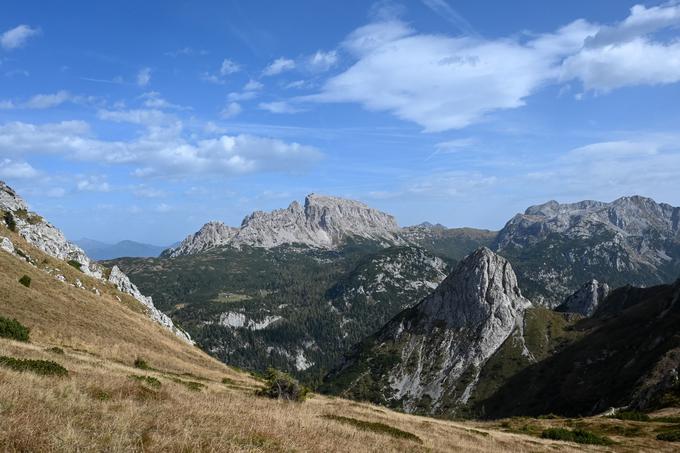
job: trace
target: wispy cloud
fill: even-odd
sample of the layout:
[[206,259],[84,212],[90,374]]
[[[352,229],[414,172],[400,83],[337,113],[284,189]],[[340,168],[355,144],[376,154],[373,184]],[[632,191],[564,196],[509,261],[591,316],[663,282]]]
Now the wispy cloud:
[[296,65],[295,61],[284,57],[280,57],[269,64],[263,71],[263,76],[270,76],[277,75],[284,72],[294,69]]
[[0,46],[6,50],[13,50],[24,46],[29,39],[38,35],[41,33],[39,28],[33,28],[27,25],[22,24],[12,29],[6,31],[0,35]]
[[141,86],[143,87],[148,85],[151,79],[151,69],[147,67],[145,67],[138,72],[136,78],[137,85]]
[[479,36],[478,32],[474,28],[462,15],[461,15],[445,0],[421,0],[427,7],[447,21],[454,25],[462,34],[475,37]]
[[586,90],[607,91],[625,86],[675,83],[680,81],[680,43],[676,40],[655,40],[653,34],[680,25],[680,5],[672,2],[651,9],[639,5],[632,8],[628,17],[619,24],[603,26],[580,19],[554,31],[523,40],[516,36],[487,39],[476,36],[473,29],[443,0],[423,0],[426,5],[458,25],[465,32],[464,36],[433,35],[420,33],[403,21],[396,19],[380,20],[359,28],[350,34],[341,45],[355,61],[347,70],[328,79],[318,94],[303,98],[314,102],[348,102],[361,104],[368,110],[389,112],[399,118],[419,124],[428,132],[459,129],[484,120],[493,112],[525,106],[528,97],[547,85],[581,81]]

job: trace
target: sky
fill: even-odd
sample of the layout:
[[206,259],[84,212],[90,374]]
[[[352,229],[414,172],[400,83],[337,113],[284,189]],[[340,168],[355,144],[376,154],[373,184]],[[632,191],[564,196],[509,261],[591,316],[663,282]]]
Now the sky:
[[282,208],[312,192],[352,198],[395,215],[401,226],[423,222],[496,229],[531,205],[549,201],[610,200],[635,193],[680,206],[680,1],[573,0],[568,2],[451,0],[368,1],[292,0],[57,2],[6,0],[0,16],[0,178],[18,191],[33,208],[74,239],[85,237],[111,242],[128,239],[163,245],[174,243],[212,219],[236,226],[252,211]]

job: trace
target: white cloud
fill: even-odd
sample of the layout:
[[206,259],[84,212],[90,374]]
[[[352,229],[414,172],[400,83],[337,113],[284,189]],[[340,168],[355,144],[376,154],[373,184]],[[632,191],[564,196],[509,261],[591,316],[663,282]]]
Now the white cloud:
[[562,80],[576,78],[582,81],[585,89],[605,92],[618,88],[635,85],[653,85],[674,83],[680,81],[680,41],[667,44],[656,43],[644,38],[638,38],[628,42],[603,46],[586,48],[577,54],[566,59],[563,65]]
[[191,109],[170,102],[163,98],[160,93],[155,91],[144,93],[140,96],[144,101],[144,106],[151,109],[173,109],[178,110]]
[[19,122],[13,122],[0,125],[0,149],[9,154],[58,154],[70,159],[134,166],[133,174],[140,176],[200,175],[205,174],[232,175],[266,171],[287,172],[302,171],[322,158],[321,152],[316,148],[293,142],[285,142],[281,140],[242,134],[233,136],[223,135],[216,138],[188,140],[180,135],[179,130],[150,127],[148,131],[135,139],[110,141],[93,138],[88,124],[78,120],[58,123],[37,125]]
[[72,99],[72,96],[66,91],[63,90],[56,93],[50,94],[39,94],[32,97],[22,105],[24,108],[35,109],[45,109],[57,106]]
[[187,47],[180,48],[174,51],[165,52],[165,55],[175,58],[181,56],[189,56],[198,55],[203,56],[209,54],[209,51],[201,49],[195,49],[191,47],[185,46]]
[[38,28],[31,28],[30,26],[22,24],[12,29],[5,31],[0,37],[0,45],[6,50],[11,50],[19,48],[25,45],[29,38],[33,37],[41,33]]
[[246,91],[242,92],[233,92],[229,93],[227,97],[229,101],[235,102],[238,101],[242,101],[251,100],[257,97],[258,93],[254,91]]
[[160,197],[165,196],[165,192],[161,190],[151,187],[144,185],[140,185],[133,187],[133,194],[139,197],[150,198],[156,198]]
[[142,87],[148,85],[151,79],[151,69],[147,67],[142,69],[137,73],[136,79],[137,85],[142,86]]
[[293,60],[281,57],[271,63],[264,69],[263,74],[265,76],[271,76],[279,74],[283,72],[291,70],[297,66]]
[[15,104],[10,100],[2,100],[4,101],[0,101],[0,110],[8,110],[13,109],[15,108]]
[[307,86],[307,82],[304,80],[298,80],[291,82],[286,85],[285,88],[290,89],[299,89],[303,88]]
[[0,178],[7,179],[28,179],[33,178],[39,175],[39,172],[29,164],[25,162],[14,161],[10,159],[0,160]]
[[161,203],[154,208],[155,211],[159,213],[165,213],[169,212],[173,210],[172,206],[169,205],[165,203]]
[[51,198],[60,198],[66,195],[66,191],[64,188],[60,187],[54,187],[47,190],[46,195]]
[[326,52],[319,50],[313,55],[308,59],[308,66],[312,71],[323,72],[328,70],[337,64],[339,59],[336,50]]
[[[606,91],[630,85],[650,85],[680,82],[680,40],[671,38],[666,41],[655,40],[652,34],[680,25],[680,5],[675,2],[652,8],[636,5],[625,20],[612,26],[602,26],[579,19],[553,32],[526,38],[517,36],[486,39],[474,35],[473,30],[461,37],[419,33],[404,22],[391,18],[372,23],[354,30],[341,45],[355,61],[348,69],[328,79],[318,94],[301,98],[312,102],[341,102],[358,103],[368,110],[388,112],[404,120],[415,122],[429,132],[462,128],[484,120],[493,112],[521,107],[527,102],[527,98],[546,85],[581,80],[586,90]],[[453,9],[443,0],[422,0],[431,8],[454,22],[458,20]],[[463,23],[459,23],[461,29],[469,28]]]
[[235,117],[236,116],[240,114],[242,110],[242,108],[240,104],[236,102],[230,102],[221,112],[221,116],[226,119]]
[[224,59],[221,65],[220,70],[220,74],[223,76],[233,74],[240,71],[241,70],[241,66],[233,61],[229,59]]
[[243,91],[257,91],[261,90],[264,86],[263,84],[255,80],[251,79],[244,85]]
[[280,101],[276,101],[274,102],[270,102],[260,103],[258,106],[260,109],[268,111],[272,113],[281,114],[287,114],[298,113],[304,110],[302,110],[293,106],[286,102]]
[[141,109],[119,110],[108,110],[102,109],[97,112],[97,117],[100,119],[114,122],[135,124],[147,126],[154,126],[167,125],[173,123],[180,123],[174,117],[157,109]]
[[98,192],[107,192],[111,190],[111,188],[107,181],[103,177],[95,176],[91,176],[87,177],[83,177],[77,182],[76,186],[79,191]]

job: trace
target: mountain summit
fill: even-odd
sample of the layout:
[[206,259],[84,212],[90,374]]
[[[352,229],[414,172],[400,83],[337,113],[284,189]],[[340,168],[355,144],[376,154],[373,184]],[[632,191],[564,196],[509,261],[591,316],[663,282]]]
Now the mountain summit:
[[375,394],[380,394],[378,400],[410,412],[440,413],[449,411],[461,404],[465,404],[473,392],[483,365],[516,329],[521,329],[524,312],[531,304],[520,292],[515,275],[509,262],[484,246],[465,258],[436,290],[417,305],[401,313],[376,334],[358,347],[341,368],[331,375],[332,380],[345,385],[341,392],[358,398],[367,397],[375,401]]
[[331,250],[351,238],[368,239],[392,244],[404,242],[398,236],[399,227],[393,216],[369,207],[361,202],[330,196],[311,194],[305,198],[304,207],[294,200],[287,208],[268,212],[256,211],[244,218],[240,228],[229,227],[220,222],[210,222],[202,227],[198,232],[187,237],[178,247],[166,251],[165,256],[177,256],[190,254],[225,245],[232,245],[238,247],[242,245],[270,248],[285,244],[299,244]]

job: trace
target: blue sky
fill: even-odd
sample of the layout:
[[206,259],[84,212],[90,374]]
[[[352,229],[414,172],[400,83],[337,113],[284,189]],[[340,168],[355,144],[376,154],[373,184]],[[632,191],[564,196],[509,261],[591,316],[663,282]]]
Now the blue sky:
[[432,0],[413,1],[272,1],[42,2],[26,0],[4,2],[0,23],[0,178],[16,188],[32,206],[73,238],[88,237],[108,241],[131,239],[160,244],[175,242],[213,218],[235,226],[251,211],[284,207],[312,192],[355,198],[394,214],[402,226],[427,221],[497,229],[514,214],[543,201],[612,200],[622,195],[640,194],[680,206],[680,27],[680,3],[611,1],[520,2]]

